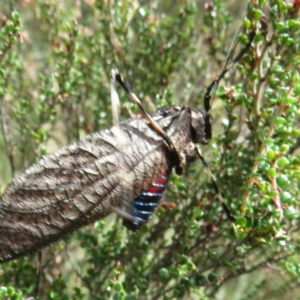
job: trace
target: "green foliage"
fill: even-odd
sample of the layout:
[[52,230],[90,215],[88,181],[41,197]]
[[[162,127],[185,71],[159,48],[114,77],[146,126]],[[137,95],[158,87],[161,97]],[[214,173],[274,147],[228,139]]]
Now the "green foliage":
[[[0,31],[0,111],[1,115],[0,162],[2,192],[12,178],[42,156],[89,133],[111,126],[110,77],[111,68],[118,67],[149,111],[169,103],[201,107],[205,88],[220,72],[231,44],[236,27],[243,23],[239,38],[241,48],[247,41],[251,30],[256,29],[255,40],[250,50],[221,83],[213,104],[214,138],[204,152],[226,202],[237,217],[236,223],[232,227],[218,203],[213,202],[216,195],[199,162],[188,167],[184,176],[172,175],[164,202],[151,221],[134,234],[127,231],[115,217],[109,217],[79,231],[67,239],[44,250],[41,269],[40,299],[212,299],[216,297],[227,299],[264,299],[295,298],[299,293],[300,268],[299,263],[299,245],[300,119],[300,83],[298,66],[300,62],[300,39],[299,4],[280,0],[249,1],[249,7],[237,12],[237,2],[232,10],[223,1],[201,4],[189,1],[84,1],[35,0],[13,6],[3,3]],[[36,277],[36,255],[0,264],[0,299],[21,299],[33,294]],[[121,92],[123,119],[129,118],[127,110],[136,111],[135,107]]]

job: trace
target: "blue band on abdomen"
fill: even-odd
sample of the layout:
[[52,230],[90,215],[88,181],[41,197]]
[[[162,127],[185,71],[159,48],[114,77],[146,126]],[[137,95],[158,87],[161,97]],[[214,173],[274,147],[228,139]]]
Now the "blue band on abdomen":
[[158,205],[163,193],[166,188],[168,178],[163,175],[157,179],[153,184],[149,186],[147,190],[142,191],[142,192],[138,197],[133,200],[134,204],[134,208],[132,212],[133,214],[133,220],[124,220],[123,224],[128,228],[132,230],[138,229],[143,223],[147,222],[149,218],[153,213]]

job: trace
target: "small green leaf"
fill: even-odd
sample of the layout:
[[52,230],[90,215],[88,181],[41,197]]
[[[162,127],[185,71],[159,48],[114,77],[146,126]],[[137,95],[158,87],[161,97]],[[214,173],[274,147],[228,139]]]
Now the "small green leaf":
[[235,223],[236,224],[241,226],[244,227],[247,225],[247,219],[244,217],[237,217]]
[[269,178],[270,177],[272,177],[276,176],[277,173],[275,168],[270,168],[267,173],[268,173]]
[[161,268],[159,271],[159,273],[161,280],[165,282],[168,281],[169,277],[170,279],[170,274],[168,270],[165,268]]
[[275,151],[273,151],[273,150],[269,148],[267,151],[267,158],[269,162],[273,161],[275,159],[276,155]]
[[210,282],[213,283],[217,281],[218,279],[218,275],[215,273],[209,273],[207,277]]
[[262,11],[257,9],[253,9],[253,15],[254,19],[258,21],[259,20],[260,20],[263,15],[263,12]]
[[288,164],[289,164],[289,160],[285,157],[281,157],[277,160],[277,164],[279,168],[283,168],[284,167]]

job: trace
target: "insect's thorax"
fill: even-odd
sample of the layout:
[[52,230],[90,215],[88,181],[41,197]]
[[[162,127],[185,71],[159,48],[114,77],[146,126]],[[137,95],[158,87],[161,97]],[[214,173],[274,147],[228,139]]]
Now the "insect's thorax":
[[162,127],[173,142],[177,150],[183,155],[186,162],[194,161],[195,157],[195,144],[200,143],[205,145],[208,141],[207,134],[207,130],[205,122],[206,120],[206,116],[205,111],[201,109],[189,108],[185,106],[168,106],[160,109],[152,114],[153,119],[157,121]]
[[[128,125],[132,128],[135,128],[139,133],[143,132],[143,140],[147,141],[147,146],[156,145],[151,147],[151,154],[157,151],[156,162],[160,162],[161,169],[150,169],[147,177],[152,178],[150,183],[141,191],[125,209],[126,213],[122,212],[118,210],[117,213],[124,217],[123,225],[132,230],[136,230],[144,223],[148,221],[149,217],[152,215],[158,204],[166,187],[172,168],[177,166],[170,155],[170,150],[162,137],[155,132],[144,119],[132,119],[121,125],[123,129]],[[191,110],[190,108],[182,106],[168,106],[160,109],[150,115],[161,127],[170,138],[175,146],[183,165],[192,161],[196,158],[195,144],[200,142],[205,143],[204,116],[202,111],[198,110]],[[145,157],[146,163],[152,164],[150,152]]]

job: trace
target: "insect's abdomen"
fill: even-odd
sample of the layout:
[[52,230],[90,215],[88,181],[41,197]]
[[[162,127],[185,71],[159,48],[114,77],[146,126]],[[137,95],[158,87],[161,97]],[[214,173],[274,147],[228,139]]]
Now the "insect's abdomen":
[[[173,165],[168,153],[168,148],[159,136],[140,118],[122,123],[116,127],[96,133],[82,140],[65,147],[51,155],[46,156],[13,180],[0,200],[0,261],[8,260],[42,248],[62,238],[77,229],[109,214],[116,208],[120,211],[125,210],[131,205],[135,205],[137,210],[141,209],[137,199],[145,194],[151,185],[161,178],[162,174],[169,174]],[[161,123],[171,137],[178,148],[190,141],[190,134],[187,130],[190,125],[190,120],[181,118],[169,119],[162,118]]]
[[155,182],[148,187],[147,190],[143,190],[139,196],[133,201],[132,210],[132,220],[124,219],[123,224],[129,229],[134,231],[138,229],[140,225],[148,221],[149,218],[153,213],[157,207],[162,195],[166,188],[169,174],[164,174],[157,178]]

